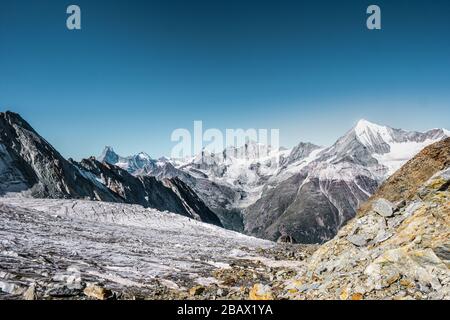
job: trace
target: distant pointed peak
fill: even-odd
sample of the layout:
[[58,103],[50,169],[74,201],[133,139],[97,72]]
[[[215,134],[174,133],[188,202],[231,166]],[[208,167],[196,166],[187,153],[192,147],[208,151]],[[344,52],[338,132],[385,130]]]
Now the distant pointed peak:
[[372,147],[377,144],[384,143],[388,143],[393,140],[392,131],[391,127],[379,125],[371,122],[365,119],[360,119],[356,125],[353,130],[358,140],[367,147]]
[[105,147],[102,153],[98,159],[101,162],[106,162],[112,164],[114,164],[118,162],[119,158],[118,154],[114,151],[113,147],[109,146],[105,146]]
[[369,121],[365,119],[360,119],[362,120],[359,120],[354,128],[354,130],[358,136],[364,134],[368,134],[366,133],[370,132],[375,134],[378,133],[382,135],[387,135],[389,130],[389,127],[380,125]]
[[111,146],[105,146],[104,148],[104,152],[115,152],[113,147]]

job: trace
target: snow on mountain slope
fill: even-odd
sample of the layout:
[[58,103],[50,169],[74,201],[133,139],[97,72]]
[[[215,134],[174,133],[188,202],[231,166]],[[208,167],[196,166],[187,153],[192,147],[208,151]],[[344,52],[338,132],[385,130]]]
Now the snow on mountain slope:
[[[406,131],[372,123],[366,120],[360,120],[354,128],[353,128],[342,137],[337,140],[335,144],[326,149],[321,153],[316,162],[323,162],[329,164],[335,164],[341,162],[347,162],[352,164],[356,171],[367,173],[378,180],[383,181],[407,161],[413,157],[421,150],[425,147],[433,143],[448,137],[448,131],[444,129],[434,129],[424,132]],[[340,175],[339,170],[335,170],[338,179]],[[328,168],[328,178],[332,173]]]
[[193,168],[202,172],[208,176],[219,181],[244,188],[248,190],[264,182],[266,177],[273,175],[279,169],[280,160],[287,156],[291,150],[272,150],[270,146],[265,145],[253,142],[248,142],[245,146],[239,147],[230,147],[224,150],[222,153],[216,154],[205,151],[195,157],[192,162],[181,168],[186,169]]
[[253,142],[249,142],[241,147],[229,147],[219,154],[212,154],[206,151],[196,157],[189,163],[179,168],[195,176],[200,174],[217,184],[225,185],[235,190],[241,196],[233,201],[233,205],[237,208],[244,208],[258,200],[264,187],[270,182],[273,183],[278,180],[286,179],[302,166],[313,160],[319,147],[308,143],[301,143],[293,149],[285,149],[273,150],[272,147]]
[[281,182],[287,179],[295,174],[300,172],[311,163],[315,161],[320,155],[324,148],[317,147],[311,151],[307,155],[300,159],[289,163],[285,166],[279,168],[277,172],[268,180],[268,185],[273,185]]
[[250,234],[274,240],[285,235],[303,243],[314,243],[326,241],[334,236],[340,227],[353,217],[360,204],[376,191],[377,187],[395,171],[425,147],[448,136],[448,131],[441,129],[434,129],[423,133],[405,131],[371,123],[361,119],[358,124],[328,148],[317,150],[311,153],[311,161],[300,162],[297,171],[292,167],[278,173],[282,178],[272,177],[264,188],[261,196],[256,202],[245,209],[245,230]]
[[373,154],[374,158],[381,164],[387,168],[387,175],[389,176],[396,172],[405,163],[410,159],[411,159],[411,155],[414,155],[418,153],[423,149],[434,142],[436,142],[430,139],[423,142],[414,142],[392,143],[390,145],[390,152],[383,154]]
[[[145,287],[155,279],[166,280],[176,286],[175,281],[181,286],[188,281],[201,279],[202,275],[242,257],[256,255],[255,249],[273,247],[273,243],[240,234],[174,214],[134,205],[77,200],[30,199],[24,198],[5,197],[0,199],[0,271],[22,273],[28,277],[42,280],[71,275],[70,270],[77,269],[83,276],[83,282],[93,277],[97,283],[99,278],[111,283],[110,287],[134,286]],[[244,252],[239,248],[249,248]]]
[[377,160],[379,164],[387,168],[386,176],[390,176],[396,171],[405,163],[423,149],[428,146],[450,135],[449,131],[442,129],[436,129],[430,130],[424,133],[416,132],[409,132],[402,130],[379,125],[371,123],[366,120],[360,120],[354,130],[359,141],[373,153],[373,157]]
[[369,148],[374,147],[372,146],[387,143],[395,141],[392,134],[392,129],[387,127],[372,123],[362,118],[357,124],[354,129],[357,139],[364,145]]
[[[194,189],[205,202],[209,203],[213,209],[223,209],[224,202],[228,208],[242,208],[254,203],[260,196],[264,186],[269,180],[273,183],[286,179],[314,160],[320,151],[319,147],[309,143],[301,143],[292,149],[286,149],[272,150],[271,146],[250,141],[239,147],[228,147],[220,153],[212,153],[206,150],[192,158],[182,160],[164,158],[157,160],[149,159],[143,166],[136,166],[129,163],[138,156],[123,157],[116,154],[111,147],[106,147],[99,159],[120,167],[135,175],[147,175],[154,176],[159,179],[177,177]],[[215,189],[217,194],[210,194],[210,189]]]
[[[132,169],[136,167],[122,164],[134,157],[123,157],[111,152],[112,148],[107,147],[99,159],[115,165],[126,167],[129,172],[137,176],[146,175],[156,177],[157,179],[178,178],[191,188],[220,218],[223,225],[228,228],[235,230],[242,230],[242,219],[240,215],[240,209],[256,201],[259,197],[266,180],[279,170],[279,163],[289,155],[290,150],[271,150],[271,146],[250,142],[245,145],[237,148],[229,147],[219,154],[215,154],[205,151],[190,159],[186,159],[182,161],[164,158],[157,160],[152,160],[144,166],[138,169]],[[301,149],[296,151],[301,153]]]

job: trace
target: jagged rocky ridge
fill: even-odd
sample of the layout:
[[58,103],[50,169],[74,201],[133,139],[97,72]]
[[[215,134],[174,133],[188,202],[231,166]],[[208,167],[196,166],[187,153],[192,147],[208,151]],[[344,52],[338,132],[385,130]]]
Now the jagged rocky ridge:
[[27,195],[39,198],[59,198],[86,199],[134,204],[138,204],[163,211],[169,211],[221,226],[220,220],[196,195],[190,188],[177,178],[160,180],[150,177],[136,177],[118,167],[97,161],[91,158],[78,163],[72,160],[66,160],[26,122],[17,114],[10,112],[0,113],[0,192],[4,194],[10,192],[23,192]]

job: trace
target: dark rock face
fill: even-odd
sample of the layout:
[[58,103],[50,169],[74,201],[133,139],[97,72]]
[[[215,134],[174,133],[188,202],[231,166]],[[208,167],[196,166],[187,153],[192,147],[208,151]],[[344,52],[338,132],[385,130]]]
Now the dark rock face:
[[[305,180],[306,175],[298,174],[288,179],[274,188],[266,189],[260,200],[246,209],[246,211],[244,223],[246,227],[246,232],[254,235],[267,236],[266,229],[271,225],[280,219],[285,211],[295,199],[298,190],[298,186]],[[281,235],[281,231],[273,235],[272,239],[275,239]]]
[[[368,198],[356,185],[342,181],[321,181],[317,178],[306,180],[305,176],[298,175],[285,182],[272,191],[270,200],[265,196],[259,200],[252,206],[248,208],[247,225],[255,226],[254,216],[259,212],[260,219],[255,221],[257,228],[248,230],[250,234],[257,234],[269,239],[275,240],[282,235],[291,236],[297,243],[314,243],[323,242],[333,237],[340,228],[344,224],[355,215],[355,211],[361,201]],[[374,191],[377,185],[374,181],[366,181],[371,184]]]
[[[220,219],[223,226],[228,229],[240,232],[243,232],[243,221],[241,212],[238,208],[234,208],[233,205],[237,199],[241,198],[241,194],[235,189],[223,184],[219,184],[209,179],[209,176],[204,177],[198,174],[191,174],[191,171],[183,171],[176,169],[178,174],[169,175],[182,181],[194,191],[200,198]],[[165,176],[160,176],[161,178]]]
[[246,231],[250,234],[274,240],[278,239],[282,235],[291,236],[297,243],[322,243],[334,237],[342,225],[355,216],[357,208],[378,188],[378,182],[364,175],[358,175],[351,181],[316,177],[306,170],[280,183],[274,188],[265,190],[261,198],[245,210],[245,221]]
[[35,177],[32,174],[30,170],[30,172],[18,170],[17,167],[27,168],[26,164],[21,161],[22,159],[17,157],[15,154],[8,150],[5,145],[1,144],[0,147],[0,179],[1,183],[0,188],[0,195],[1,195],[7,192],[18,192],[29,189],[32,186],[37,182]]
[[[61,198],[84,199],[123,203],[136,204],[164,211],[169,211],[221,226],[220,220],[195,194],[191,189],[178,179],[168,179],[165,183],[153,177],[134,177],[125,170],[107,163],[101,163],[93,158],[84,160],[79,163],[72,160],[66,160],[26,122],[17,114],[10,112],[0,113],[0,195],[9,192],[24,192],[35,198]],[[107,150],[104,157],[110,159],[114,156],[113,150]],[[141,155],[140,159],[145,160]]]
[[[179,197],[181,199],[186,210],[191,213],[194,217],[199,216],[201,221],[217,225],[222,227],[222,224],[218,216],[208,208],[205,204],[190,187],[188,187],[181,179],[175,178],[170,179],[164,179],[163,184],[171,188]],[[145,177],[142,179],[155,179],[152,177]]]
[[0,190],[6,192],[27,190],[33,197],[68,198],[87,198],[96,200],[113,201],[118,200],[106,190],[96,186],[66,160],[46,141],[36,133],[32,127],[17,114],[10,112],[0,113],[0,144],[1,162],[7,166],[2,169],[1,175],[5,177],[1,182]]
[[[275,240],[282,234],[288,235],[294,238],[296,242],[303,243],[314,243],[323,242],[335,236],[340,227],[354,216],[359,203],[368,197],[356,186],[348,182],[340,181],[328,181],[325,183],[316,178],[302,183],[292,202],[287,202],[284,206],[280,206],[281,209],[287,205],[286,209],[278,211],[278,215],[267,224],[262,227],[265,237]],[[376,190],[376,184],[373,180],[373,190]]]
[[[152,199],[149,198],[143,182],[129,174],[127,171],[123,170],[118,167],[110,165],[106,163],[102,163],[92,158],[83,160],[79,163],[71,162],[81,170],[91,175],[92,178],[98,181],[113,193],[120,197],[123,202],[128,203],[140,204],[146,207],[151,207],[160,210],[170,210],[162,197],[170,195],[168,194],[164,194],[165,189],[160,190],[158,189],[152,190],[152,181],[148,181],[147,184],[148,190],[155,191],[151,193]],[[173,198],[167,198],[168,202]]]

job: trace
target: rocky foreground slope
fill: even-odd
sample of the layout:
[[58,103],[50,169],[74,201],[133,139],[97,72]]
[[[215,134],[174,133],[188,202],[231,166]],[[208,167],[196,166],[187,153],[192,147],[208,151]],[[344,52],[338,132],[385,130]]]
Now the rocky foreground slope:
[[293,279],[286,282],[282,295],[288,298],[303,299],[450,299],[450,137],[425,149],[393,175],[365,205],[359,212],[358,216],[344,227],[333,240],[321,246],[306,263],[305,270]]

